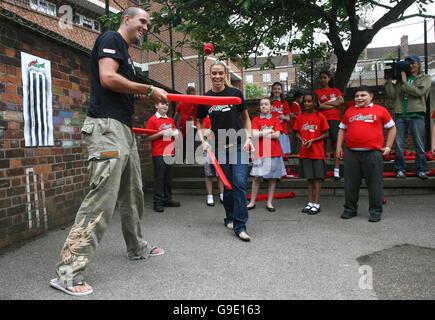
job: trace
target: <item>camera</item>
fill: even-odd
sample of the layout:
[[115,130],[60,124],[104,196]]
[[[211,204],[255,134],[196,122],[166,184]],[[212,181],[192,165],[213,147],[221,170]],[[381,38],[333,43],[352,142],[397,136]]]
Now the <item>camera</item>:
[[401,61],[395,61],[385,64],[390,68],[386,68],[384,71],[384,79],[402,80],[401,79],[401,72],[403,71],[405,72],[407,76],[409,76],[411,71],[410,62],[403,60]]

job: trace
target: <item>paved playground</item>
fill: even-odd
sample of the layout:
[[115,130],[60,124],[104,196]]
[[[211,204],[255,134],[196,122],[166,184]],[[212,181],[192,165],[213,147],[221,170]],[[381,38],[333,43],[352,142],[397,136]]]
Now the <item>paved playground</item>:
[[[257,209],[250,211],[248,230],[252,237],[251,243],[243,243],[229,230],[223,226],[223,208],[218,202],[214,208],[206,207],[204,195],[176,195],[174,199],[182,202],[182,208],[168,208],[163,214],[151,211],[151,197],[146,195],[147,210],[143,222],[143,230],[149,243],[161,245],[166,251],[165,255],[137,262],[127,260],[120,225],[119,214],[115,216],[87,273],[87,280],[94,288],[95,293],[83,299],[339,299],[435,299],[435,279],[434,275],[435,255],[435,199],[433,195],[392,196],[388,198],[383,220],[379,223],[369,223],[367,211],[368,197],[361,197],[359,217],[349,220],[340,220],[343,197],[325,197],[321,199],[322,212],[314,217],[299,212],[305,203],[305,197],[275,201],[277,212],[273,213],[266,211],[264,202],[257,202]],[[0,299],[75,299],[49,287],[48,282],[53,276],[57,257],[69,230],[69,226],[51,231],[47,235],[0,253]]]

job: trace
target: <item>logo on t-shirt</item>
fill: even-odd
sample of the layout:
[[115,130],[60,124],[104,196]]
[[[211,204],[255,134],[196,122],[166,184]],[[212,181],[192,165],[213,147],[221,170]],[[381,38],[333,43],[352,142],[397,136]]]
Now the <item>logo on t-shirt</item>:
[[104,48],[103,51],[105,53],[114,54],[117,52],[113,49]]
[[225,112],[229,110],[230,110],[230,106],[228,105],[215,105],[217,106],[213,106],[209,108],[208,113],[211,114],[213,112]]
[[276,107],[272,107],[271,112],[283,113],[282,107],[284,106],[280,105],[279,107],[275,106]]
[[317,129],[317,125],[314,124],[304,123],[302,127],[302,130],[313,132]]
[[172,124],[163,124],[159,127],[159,131],[168,129],[172,129]]
[[270,129],[273,130],[274,128],[274,126],[273,125],[267,126],[269,125],[263,125],[261,128],[261,130],[266,130]]
[[350,124],[351,123],[355,121],[372,122],[374,122],[376,119],[376,115],[370,114],[366,115],[362,115],[360,112],[360,114],[352,116],[349,120]]

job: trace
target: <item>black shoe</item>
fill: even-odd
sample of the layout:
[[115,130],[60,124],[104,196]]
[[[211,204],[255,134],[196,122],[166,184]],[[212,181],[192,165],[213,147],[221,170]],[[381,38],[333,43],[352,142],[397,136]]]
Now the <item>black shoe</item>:
[[153,208],[154,211],[157,212],[164,212],[164,207],[160,205],[155,205]]
[[276,211],[275,207],[270,207],[266,206],[266,209],[270,212],[275,212]]
[[370,216],[368,220],[370,222],[379,222],[381,219],[381,217],[379,216],[376,217]]
[[354,213],[344,212],[341,216],[342,219],[350,219],[358,215],[356,214],[358,213]]
[[301,212],[304,213],[308,214],[310,209],[313,208],[307,204],[307,206],[302,209]]
[[247,209],[248,211],[251,210],[255,209],[256,205],[255,205],[251,207],[248,207],[247,205]]
[[173,200],[166,202],[162,205],[165,207],[180,207],[180,202],[172,201]]
[[314,215],[320,213],[321,211],[320,207],[318,208],[314,206],[313,206],[308,210],[307,214],[312,215]]

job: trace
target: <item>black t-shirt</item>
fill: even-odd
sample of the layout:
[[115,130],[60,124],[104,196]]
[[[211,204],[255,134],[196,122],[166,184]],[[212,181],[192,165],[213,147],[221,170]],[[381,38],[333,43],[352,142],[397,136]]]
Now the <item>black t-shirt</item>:
[[[243,95],[240,90],[230,87],[226,87],[221,93],[216,93],[210,90],[204,95],[209,96],[215,96],[219,97],[228,96],[240,97],[242,99],[242,103],[238,105],[220,105],[206,106],[202,105],[198,107],[197,118],[202,119],[209,115],[211,122],[211,129],[215,137],[215,145],[216,149],[220,146],[218,139],[218,129],[233,129],[237,132],[243,128],[241,113],[247,109]],[[241,144],[241,139],[237,138],[237,144]],[[226,144],[230,143],[228,136],[225,143]]]
[[88,116],[96,118],[113,118],[131,127],[132,125],[132,118],[134,106],[134,95],[115,92],[102,87],[100,82],[99,65],[99,59],[105,57],[113,58],[119,62],[118,74],[132,81],[135,79],[135,72],[133,62],[128,52],[128,44],[117,31],[108,31],[98,36],[91,54],[91,91],[90,106],[88,110]]

